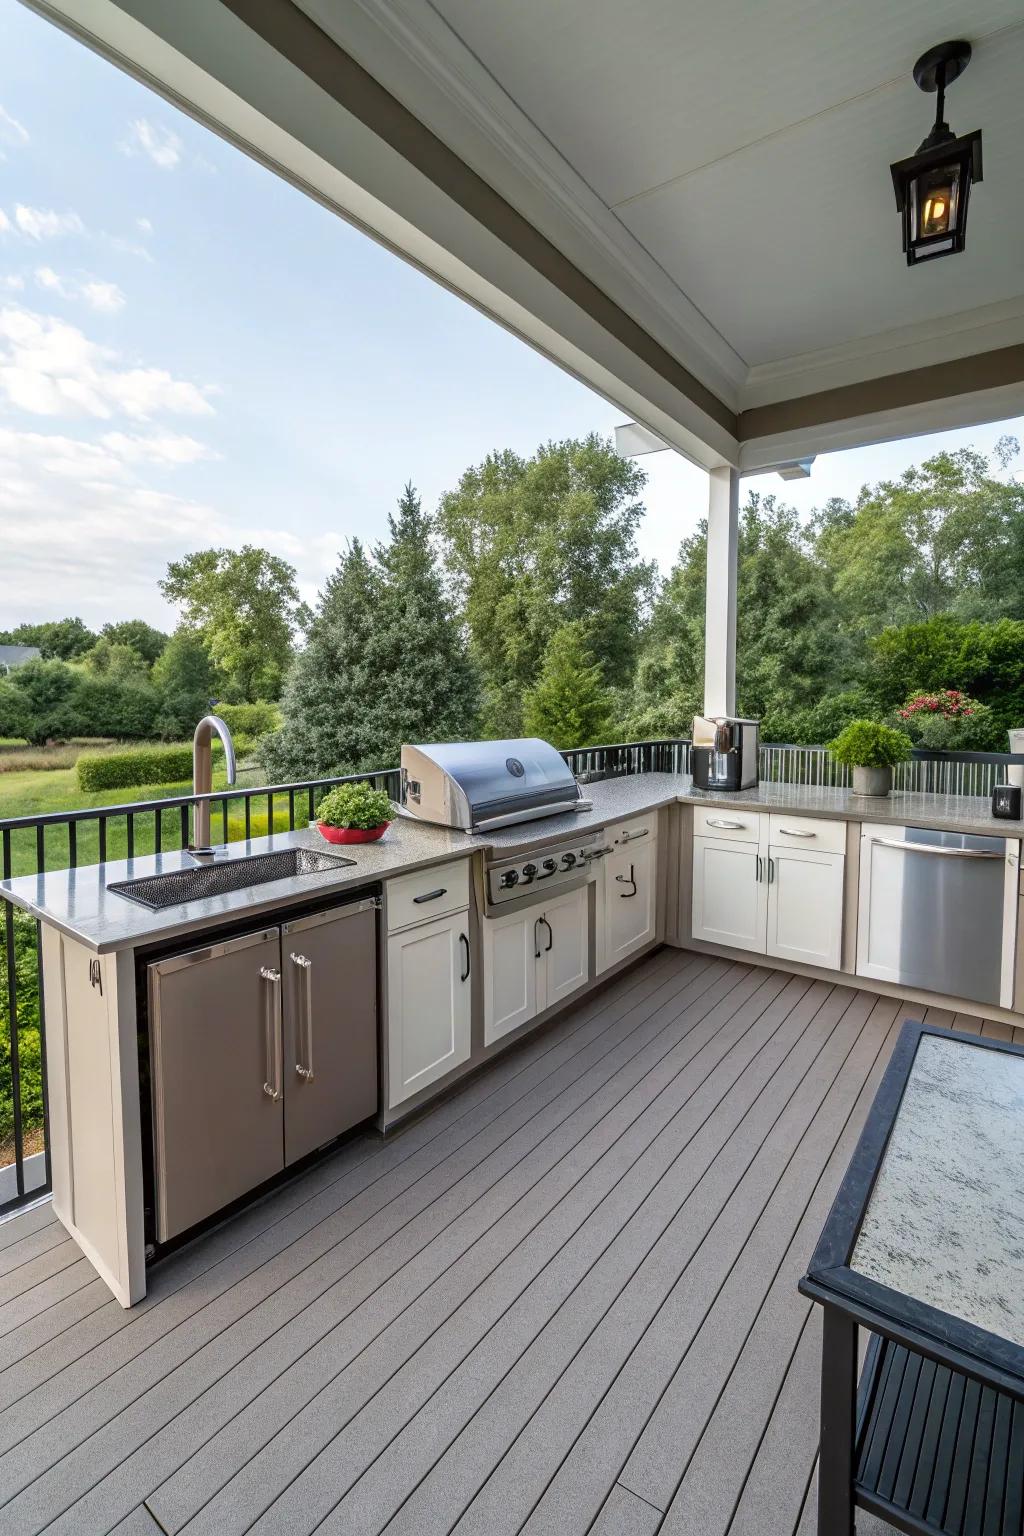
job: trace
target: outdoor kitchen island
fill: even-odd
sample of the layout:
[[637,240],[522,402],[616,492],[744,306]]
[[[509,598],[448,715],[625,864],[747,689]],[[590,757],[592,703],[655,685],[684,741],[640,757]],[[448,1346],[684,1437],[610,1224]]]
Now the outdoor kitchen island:
[[[983,1011],[1008,1029],[1021,1020],[1017,946],[1020,846],[976,799],[902,794],[866,805],[843,791],[774,785],[728,796],[695,792],[688,776],[652,773],[587,784],[591,808],[471,835],[397,817],[382,842],[345,850],[355,861],[150,911],[107,888],[113,883],[192,867],[188,854],[172,853],[5,882],[2,892],[42,921],[55,1210],[125,1306],[145,1295],[147,1253],[159,1254],[202,1221],[304,1164],[312,1152],[369,1121],[385,1132],[662,943],[920,1001],[953,1015],[981,999],[885,981],[881,964],[859,963],[857,933],[866,929],[862,850],[867,828],[881,828],[885,845],[915,826],[965,839],[1003,838],[1002,858],[979,864],[999,902],[1001,967]],[[343,1005],[356,954],[371,961],[376,953],[377,981],[361,969],[361,1036],[373,1039],[378,1078],[349,1104],[343,1124],[331,1119],[331,1070],[342,1083],[345,1059],[325,1048]],[[164,964],[169,986],[184,987],[181,1032],[159,1025],[168,1050],[162,1065],[153,1059],[152,974]],[[224,863],[294,849],[325,849],[311,828],[227,847]],[[201,1177],[203,1143],[223,1117],[233,1130],[220,1162],[230,1169],[224,1189]],[[271,1120],[261,1159],[234,1156],[250,1115]],[[365,936],[332,980],[327,969],[357,908]],[[243,1043],[211,1056],[214,1022],[240,1017]],[[316,1131],[303,1136],[302,1094],[330,1100]],[[811,883],[796,890],[804,906],[774,909],[776,897],[791,892],[790,868]],[[207,988],[202,967],[226,957],[240,969]],[[722,933],[718,908],[768,926]],[[248,1100],[232,1098],[246,1049]],[[788,831],[797,835],[798,851],[783,856],[775,847]]]

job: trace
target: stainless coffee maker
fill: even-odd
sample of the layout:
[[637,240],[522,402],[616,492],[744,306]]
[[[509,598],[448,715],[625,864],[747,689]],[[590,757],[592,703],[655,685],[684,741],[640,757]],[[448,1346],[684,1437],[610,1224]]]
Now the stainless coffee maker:
[[719,791],[736,791],[755,787],[758,783],[759,721],[722,717],[694,717],[692,736],[691,769],[695,788]]

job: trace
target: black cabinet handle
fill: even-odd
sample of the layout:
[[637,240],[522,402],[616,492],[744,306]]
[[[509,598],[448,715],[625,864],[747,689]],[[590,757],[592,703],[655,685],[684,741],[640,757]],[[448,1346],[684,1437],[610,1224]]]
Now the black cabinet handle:
[[437,899],[443,896],[447,893],[446,888],[440,888],[417,896],[413,898],[414,904],[420,904]]
[[548,930],[549,940],[544,953],[550,952],[553,947],[553,931],[549,922],[545,917],[541,917],[540,920]]
[[538,926],[543,919],[540,917],[536,917],[534,927],[535,959],[540,959],[542,952],[539,946],[538,931]]
[[617,883],[626,883],[631,884],[633,888],[628,892],[623,892],[619,893],[621,899],[628,899],[637,895],[637,885],[634,876],[634,867],[631,863],[629,876],[617,875],[616,878]]
[[470,947],[469,940],[466,934],[460,933],[460,941],[465,947],[465,970],[460,979],[463,983],[469,978],[471,966],[470,955]]

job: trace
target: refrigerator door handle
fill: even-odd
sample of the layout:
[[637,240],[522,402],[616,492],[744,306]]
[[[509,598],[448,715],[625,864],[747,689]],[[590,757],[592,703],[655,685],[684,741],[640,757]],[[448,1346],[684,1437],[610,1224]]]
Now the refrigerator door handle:
[[304,955],[291,952],[289,957],[292,964],[300,970],[301,974],[299,982],[301,1000],[300,1011],[300,1028],[297,1032],[304,1040],[304,1048],[300,1051],[306,1061],[296,1060],[295,1072],[303,1081],[312,1082],[314,1078],[313,1055],[312,961]]
[[283,1070],[278,987],[281,979],[281,971],[271,967],[261,967],[260,976],[267,985],[264,996],[265,1052],[266,1078],[263,1084],[263,1091],[273,1101],[280,1100],[282,1093],[282,1076]]

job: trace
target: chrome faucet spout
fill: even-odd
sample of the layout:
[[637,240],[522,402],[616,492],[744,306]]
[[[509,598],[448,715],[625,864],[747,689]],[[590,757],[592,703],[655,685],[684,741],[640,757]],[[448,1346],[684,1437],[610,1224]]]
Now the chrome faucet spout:
[[[228,785],[236,783],[236,763],[233,739],[229,728],[223,719],[213,714],[203,716],[196,728],[193,746],[193,794],[198,797],[212,792],[212,740],[214,732],[219,736],[224,746]],[[210,804],[208,800],[196,798],[193,808],[193,835],[191,851],[194,855],[210,857],[213,853],[210,843]]]

